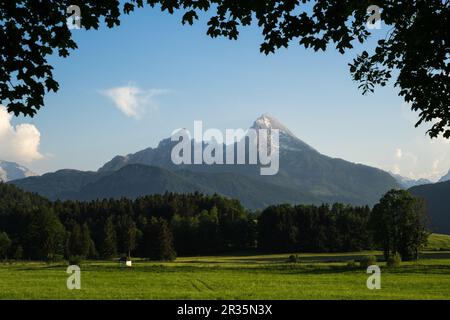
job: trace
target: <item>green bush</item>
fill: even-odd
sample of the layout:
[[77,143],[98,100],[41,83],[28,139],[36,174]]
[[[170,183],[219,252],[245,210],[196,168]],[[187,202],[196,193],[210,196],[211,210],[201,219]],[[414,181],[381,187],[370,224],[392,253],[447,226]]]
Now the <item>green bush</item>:
[[390,267],[396,267],[400,266],[400,265],[402,261],[401,255],[398,253],[396,253],[392,255],[387,259],[387,266]]
[[361,259],[359,263],[362,268],[366,268],[372,265],[375,265],[377,261],[377,258],[375,256],[371,255],[372,256],[366,256]]
[[352,260],[347,263],[347,267],[352,268],[353,268],[357,267],[357,263],[353,260]]

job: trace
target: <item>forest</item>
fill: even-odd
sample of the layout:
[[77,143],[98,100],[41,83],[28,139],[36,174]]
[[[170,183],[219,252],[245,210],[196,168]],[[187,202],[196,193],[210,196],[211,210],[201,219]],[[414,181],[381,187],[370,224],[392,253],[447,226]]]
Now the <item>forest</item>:
[[[279,253],[284,252],[348,252],[381,248],[381,241],[375,243],[376,234],[370,227],[371,223],[379,214],[367,206],[359,207],[340,204],[315,206],[311,205],[281,205],[271,206],[260,212],[247,211],[238,201],[220,195],[186,194],[167,193],[142,197],[137,199],[99,200],[89,202],[67,201],[50,201],[36,194],[25,192],[12,185],[1,183],[0,188],[0,254],[3,258],[41,260],[53,260],[108,259],[125,256],[145,258],[151,260],[172,260],[179,256],[210,255],[253,251]],[[417,234],[424,235],[423,226],[419,225]],[[417,245],[424,242],[423,236]]]

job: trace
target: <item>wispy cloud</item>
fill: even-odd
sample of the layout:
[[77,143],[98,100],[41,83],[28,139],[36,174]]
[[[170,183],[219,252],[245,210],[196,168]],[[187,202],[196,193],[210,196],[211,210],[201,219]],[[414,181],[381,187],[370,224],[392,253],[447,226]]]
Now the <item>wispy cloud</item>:
[[[392,156],[385,159],[384,164],[382,168],[412,179],[425,178],[434,181],[438,180],[441,176],[447,173],[450,167],[450,139],[446,139],[441,136],[440,137],[431,139],[425,131],[436,121],[433,121],[427,124],[424,124],[415,129],[417,132],[409,141],[403,142],[402,146],[395,149]],[[407,121],[409,126],[414,125],[419,119],[419,112],[411,111],[411,105],[404,102],[401,106],[401,115],[403,120]]]
[[33,124],[21,124],[14,127],[11,123],[12,115],[8,113],[4,106],[0,105],[0,159],[5,160],[13,161],[21,163],[26,162],[26,163],[43,158],[42,154],[39,152],[40,138],[40,132]]
[[144,114],[149,111],[155,111],[159,109],[155,98],[162,95],[167,94],[170,90],[158,89],[144,89],[130,84],[129,86],[116,87],[101,91],[105,96],[112,100],[117,108],[128,117],[132,117],[138,119]]
[[437,180],[449,170],[450,166],[450,153],[448,141],[444,139],[431,139],[426,137],[415,142],[410,148],[421,150],[420,154],[416,154],[403,148],[397,148],[391,158],[387,159],[383,168],[397,174],[413,179],[425,178],[433,181]]

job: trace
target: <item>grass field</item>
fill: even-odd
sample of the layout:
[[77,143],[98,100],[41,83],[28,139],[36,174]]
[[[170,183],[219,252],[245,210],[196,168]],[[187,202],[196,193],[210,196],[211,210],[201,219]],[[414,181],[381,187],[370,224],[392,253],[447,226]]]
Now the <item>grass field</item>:
[[359,259],[362,254],[374,254],[369,252],[350,254],[302,254],[298,263],[287,263],[288,255],[265,255],[180,258],[170,263],[155,263],[136,261],[132,268],[122,268],[113,262],[87,262],[81,265],[81,290],[67,290],[66,285],[67,275],[66,272],[67,264],[49,264],[34,262],[21,262],[0,264],[0,299],[450,299],[450,252],[432,252],[424,253],[418,262],[403,263],[401,267],[392,269],[386,268],[382,262],[381,290],[368,290],[366,286],[367,275],[364,269],[347,266],[348,261]]
[[426,248],[426,250],[450,250],[450,235],[438,234],[431,234],[428,239],[428,244]]

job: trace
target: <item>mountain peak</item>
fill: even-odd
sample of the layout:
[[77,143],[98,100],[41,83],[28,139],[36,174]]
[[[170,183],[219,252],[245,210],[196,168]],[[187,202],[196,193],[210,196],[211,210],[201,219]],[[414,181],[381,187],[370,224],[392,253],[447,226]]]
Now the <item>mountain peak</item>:
[[450,180],[450,171],[449,169],[448,173],[440,178],[439,182],[443,182],[448,181]]
[[263,129],[278,129],[280,134],[280,147],[283,149],[289,149],[293,151],[303,151],[305,150],[317,152],[317,151],[306,143],[301,140],[276,118],[266,113],[255,120],[254,124],[251,128],[256,130]]
[[16,163],[7,161],[0,160],[0,181],[6,182],[10,181],[24,178],[32,176],[36,176],[36,174],[32,172],[28,169]]
[[277,129],[282,133],[289,136],[296,138],[297,138],[292,132],[277,119],[269,114],[265,113],[255,120],[254,124],[253,124],[252,128],[257,130],[260,129]]
[[432,183],[430,180],[422,178],[417,179],[413,179],[406,177],[390,172],[389,173],[390,175],[395,178],[400,185],[405,188],[408,189],[415,186],[418,186]]

